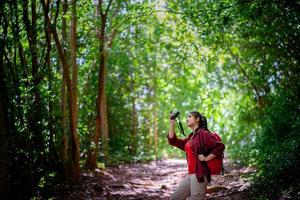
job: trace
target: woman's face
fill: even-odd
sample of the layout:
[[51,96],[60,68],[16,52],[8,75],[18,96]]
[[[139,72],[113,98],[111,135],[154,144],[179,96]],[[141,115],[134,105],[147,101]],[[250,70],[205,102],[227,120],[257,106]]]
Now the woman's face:
[[193,127],[199,123],[199,118],[195,118],[192,114],[188,114],[186,122],[187,122],[187,126],[189,127]]

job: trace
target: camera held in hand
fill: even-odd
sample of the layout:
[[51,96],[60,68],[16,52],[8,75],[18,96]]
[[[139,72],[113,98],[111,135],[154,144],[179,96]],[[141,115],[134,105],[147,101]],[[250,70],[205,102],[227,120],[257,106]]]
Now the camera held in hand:
[[179,127],[178,127],[181,133],[186,137],[184,133],[184,132],[181,121],[180,120],[180,112],[178,111],[170,111],[171,116],[170,117],[171,120],[175,120],[177,122],[176,118],[178,118],[178,122],[179,121],[177,125],[179,125]]
[[172,112],[174,111],[170,111],[171,116],[170,119],[173,120],[177,118],[180,114],[180,113],[181,112],[177,111]]

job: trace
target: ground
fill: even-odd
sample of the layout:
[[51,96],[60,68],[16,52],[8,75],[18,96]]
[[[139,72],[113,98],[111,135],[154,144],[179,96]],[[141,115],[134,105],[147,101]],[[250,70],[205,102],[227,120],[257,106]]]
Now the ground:
[[[170,199],[170,196],[177,186],[187,173],[187,165],[185,159],[165,159],[142,164],[126,164],[115,167],[109,167],[104,170],[96,169],[94,171],[82,173],[79,185],[70,185],[66,184],[62,185],[57,185],[54,189],[55,199],[74,199],[79,200],[83,199],[106,200],[134,199],[135,200],[165,200]],[[211,185],[208,188],[208,192],[206,195],[206,200],[215,200],[224,199],[228,200],[239,199],[250,199],[248,190],[251,185],[242,177],[248,175],[249,173],[253,173],[254,169],[234,165],[231,161],[224,159],[225,173],[222,175],[213,176]]]

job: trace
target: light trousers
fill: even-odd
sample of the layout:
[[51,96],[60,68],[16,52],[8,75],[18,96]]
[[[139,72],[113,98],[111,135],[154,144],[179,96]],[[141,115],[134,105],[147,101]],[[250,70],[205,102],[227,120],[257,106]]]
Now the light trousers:
[[204,182],[198,182],[198,181],[195,174],[188,174],[182,181],[171,196],[171,200],[186,200],[187,197],[190,197],[190,200],[203,200],[205,196],[206,192],[206,188],[208,184],[208,181],[206,176],[204,176]]

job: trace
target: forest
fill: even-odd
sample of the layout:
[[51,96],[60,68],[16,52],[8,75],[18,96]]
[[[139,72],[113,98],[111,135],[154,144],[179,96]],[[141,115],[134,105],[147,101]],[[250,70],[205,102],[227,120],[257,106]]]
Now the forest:
[[[225,145],[225,156],[232,164],[256,169],[244,177],[250,184],[246,199],[299,199],[300,193],[300,42],[300,2],[295,0],[70,0],[0,0],[0,199],[57,199],[57,185],[74,185],[80,187],[85,174],[99,172],[125,165],[134,168],[138,164],[144,164],[178,158],[185,160],[185,154],[167,143],[170,110],[179,110],[185,134],[191,132],[185,124],[186,116],[191,110],[197,110],[207,118],[209,129],[217,132]],[[101,192],[107,183],[103,181],[96,186]],[[134,196],[114,199],[148,199]],[[77,199],[69,195],[63,199]],[[177,137],[183,137],[176,128]],[[86,196],[81,199],[93,199]],[[165,184],[162,189],[169,187]]]

